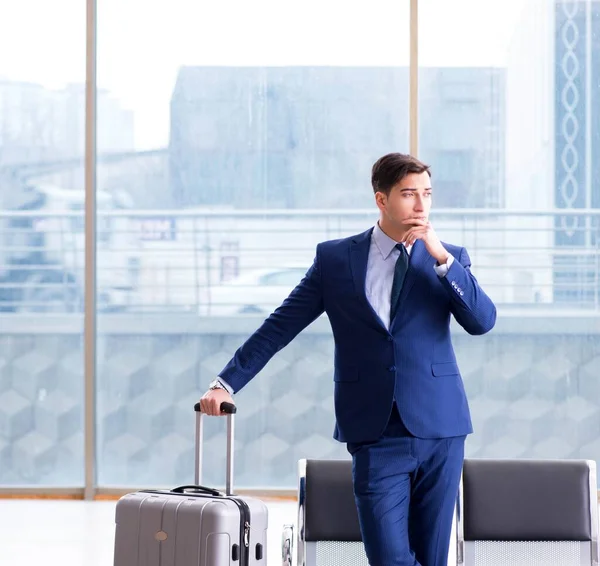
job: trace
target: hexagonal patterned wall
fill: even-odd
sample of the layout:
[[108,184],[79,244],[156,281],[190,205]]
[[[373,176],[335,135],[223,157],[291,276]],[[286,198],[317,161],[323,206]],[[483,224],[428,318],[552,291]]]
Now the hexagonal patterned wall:
[[[493,333],[480,338],[462,334],[453,337],[470,401],[476,431],[467,442],[468,457],[582,457],[600,460],[600,335],[525,335]],[[102,486],[170,486],[193,481],[194,404],[243,339],[242,334],[204,334],[179,332],[175,334],[101,334],[98,343],[98,483]],[[83,481],[83,361],[81,337],[74,332],[56,336],[45,334],[0,335],[0,483],[4,485],[81,485]],[[239,411],[236,420],[235,486],[295,488],[297,459],[304,457],[347,458],[346,448],[333,440],[332,339],[330,333],[304,333],[273,358],[260,375],[237,396]],[[208,418],[205,429],[205,466],[203,483],[222,487],[224,482],[225,444],[225,419]]]

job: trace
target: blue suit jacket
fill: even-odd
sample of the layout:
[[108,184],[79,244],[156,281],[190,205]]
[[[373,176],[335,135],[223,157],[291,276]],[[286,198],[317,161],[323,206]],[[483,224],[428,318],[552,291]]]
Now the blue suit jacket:
[[325,311],[331,324],[335,342],[334,369],[335,439],[344,442],[363,442],[377,439],[385,429],[395,398],[405,426],[415,437],[438,438],[465,435],[472,432],[469,408],[450,335],[450,315],[471,335],[484,334],[493,328],[496,318],[496,308],[470,271],[470,259],[465,248],[443,244],[455,258],[445,278],[438,277],[433,268],[435,262],[420,239],[414,244],[410,257],[410,266],[403,285],[398,311],[388,331],[368,302],[365,292],[365,281],[372,228],[358,236],[320,243],[317,247],[315,260],[306,275],[285,301],[264,322],[237,351],[220,375],[237,392],[251,380],[275,354]]

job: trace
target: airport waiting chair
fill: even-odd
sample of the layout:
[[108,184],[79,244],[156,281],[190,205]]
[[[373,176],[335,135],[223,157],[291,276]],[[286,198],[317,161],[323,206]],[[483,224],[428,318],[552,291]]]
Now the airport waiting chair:
[[[598,566],[598,506],[595,462],[585,460],[465,459],[456,508],[456,538],[457,566]],[[298,512],[297,525],[284,525],[282,542],[282,565],[290,566],[369,566],[363,547],[353,493],[350,460],[307,460],[299,461],[298,488]]]
[[299,461],[298,488],[298,513],[297,526],[285,525],[283,530],[282,551],[282,565],[292,566],[294,551],[296,551],[296,566],[369,566],[362,541],[353,492],[352,475],[352,462],[348,460],[328,460],[307,459]]
[[586,460],[471,459],[465,459],[457,504],[456,520],[457,566],[569,566],[598,565],[598,505],[595,462]]

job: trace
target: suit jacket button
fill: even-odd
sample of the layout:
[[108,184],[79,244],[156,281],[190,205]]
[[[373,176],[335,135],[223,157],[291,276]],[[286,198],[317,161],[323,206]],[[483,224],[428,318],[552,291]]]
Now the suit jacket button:
[[391,372],[397,371],[396,370],[396,366],[391,366],[387,369]]
[[389,336],[388,336],[387,340],[389,341],[387,342],[391,342],[393,341],[393,337]]

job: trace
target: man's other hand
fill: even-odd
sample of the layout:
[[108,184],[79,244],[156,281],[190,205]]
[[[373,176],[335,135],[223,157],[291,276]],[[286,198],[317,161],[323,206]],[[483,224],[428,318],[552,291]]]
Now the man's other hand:
[[201,411],[206,414],[212,416],[224,416],[228,413],[221,412],[220,407],[223,402],[234,404],[233,398],[231,396],[224,388],[209,389],[202,397],[200,401]]
[[403,241],[407,245],[413,245],[417,239],[422,240],[431,256],[438,261],[438,265],[445,264],[448,260],[450,254],[447,252],[429,221],[424,219],[414,219],[405,219],[403,223],[414,227],[408,230],[405,235]]

